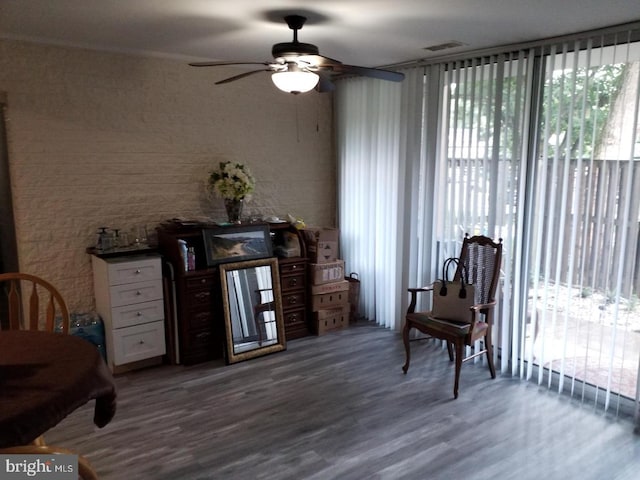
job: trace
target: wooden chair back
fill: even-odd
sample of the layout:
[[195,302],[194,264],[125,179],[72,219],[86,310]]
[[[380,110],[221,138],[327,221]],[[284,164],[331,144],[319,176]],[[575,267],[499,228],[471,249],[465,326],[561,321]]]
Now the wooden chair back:
[[3,295],[2,302],[9,320],[0,319],[0,329],[7,325],[10,330],[42,330],[52,332],[56,331],[56,317],[60,317],[62,321],[61,326],[62,333],[68,333],[69,325],[69,312],[63,297],[53,285],[39,277],[23,273],[5,273],[0,275],[0,295]]
[[466,235],[464,239],[460,254],[460,261],[454,275],[454,280],[459,280],[464,273],[465,283],[474,285],[475,291],[475,304],[489,304],[495,301],[496,292],[500,274],[502,250],[502,238],[495,242],[490,237],[478,235],[470,237]]

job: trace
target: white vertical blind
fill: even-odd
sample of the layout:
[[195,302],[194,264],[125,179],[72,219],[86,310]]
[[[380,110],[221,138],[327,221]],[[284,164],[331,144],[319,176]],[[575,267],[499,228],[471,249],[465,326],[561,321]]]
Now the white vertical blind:
[[607,410],[621,408],[624,398],[636,398],[640,337],[640,308],[636,307],[638,296],[637,254],[640,193],[640,173],[638,145],[638,94],[640,46],[627,41],[628,33],[623,33],[609,46],[602,46],[602,39],[592,39],[583,44],[577,41],[552,47],[545,61],[540,87],[542,98],[530,230],[532,242],[527,268],[530,274],[525,344],[525,354],[521,358],[521,370],[526,378],[533,378],[540,384],[593,401]]
[[413,69],[405,72],[406,78],[403,83],[386,82],[367,78],[354,78],[337,82],[336,97],[336,115],[339,168],[339,221],[341,248],[348,272],[358,272],[360,279],[360,313],[369,319],[391,328],[400,328],[403,308],[402,277],[405,252],[404,228],[410,213],[404,210],[412,191],[406,188],[407,166],[419,161],[422,108],[423,69]]
[[436,228],[434,238],[440,254],[436,264],[441,264],[444,258],[458,255],[464,234],[480,234],[504,241],[504,249],[494,343],[501,349],[500,370],[507,371],[509,367],[512,334],[518,335],[510,323],[513,304],[514,274],[517,262],[513,252],[520,247],[523,218],[521,211],[522,177],[526,169],[526,131],[531,83],[531,64],[525,51],[446,64],[442,92],[441,124],[445,126],[438,160],[435,198]]

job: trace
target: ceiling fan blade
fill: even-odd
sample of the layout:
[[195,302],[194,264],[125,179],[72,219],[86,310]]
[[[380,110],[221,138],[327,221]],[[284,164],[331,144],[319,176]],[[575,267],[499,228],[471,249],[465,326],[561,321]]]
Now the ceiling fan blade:
[[[269,62],[210,61],[206,62],[197,62],[189,63],[190,66],[203,67],[245,65],[261,65],[267,67],[238,74],[216,82],[216,85],[228,83],[263,71],[280,72],[313,72],[321,76],[315,88],[319,92],[330,92],[334,90],[335,86],[332,80],[332,75],[337,74],[356,75],[390,81],[399,82],[404,79],[404,74],[389,70],[351,65],[346,65],[339,61],[319,54],[318,47],[312,44],[302,43],[298,41],[297,33],[305,23],[306,18],[299,15],[287,15],[284,20],[293,32],[293,38],[291,42],[278,43],[272,46],[272,54],[275,61]],[[299,93],[298,90],[291,93]]]
[[305,62],[320,68],[330,68],[344,65],[340,61],[327,57],[320,55],[304,55],[299,57],[299,59]]
[[403,73],[382,69],[348,65],[343,64],[333,68],[334,72],[345,74],[353,74],[361,76],[375,78],[388,81],[401,82],[405,76]]
[[271,64],[267,62],[243,62],[225,61],[215,62],[197,62],[189,63],[190,66],[199,67],[221,66],[242,65],[263,65],[268,66]]
[[329,74],[323,71],[319,71],[319,81],[317,87],[316,85],[316,90],[321,93],[330,92],[335,91],[335,84],[332,82]]
[[232,82],[233,81],[241,79],[259,72],[272,71],[271,69],[260,69],[258,70],[254,70],[242,73],[222,80],[215,82],[216,85],[218,85]]

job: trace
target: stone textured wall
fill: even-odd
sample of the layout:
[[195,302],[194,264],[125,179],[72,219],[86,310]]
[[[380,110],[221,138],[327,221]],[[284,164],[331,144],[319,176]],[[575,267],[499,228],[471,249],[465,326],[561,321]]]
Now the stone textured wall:
[[87,311],[94,307],[91,266],[86,247],[94,243],[99,226],[131,230],[142,224],[152,229],[160,221],[175,217],[225,219],[222,200],[208,197],[204,187],[207,174],[219,161],[232,160],[247,164],[257,179],[256,193],[244,212],[252,216],[293,214],[311,225],[335,225],[336,198],[331,96],[313,92],[295,97],[275,90],[266,72],[218,87],[214,82],[239,70],[190,68],[186,62],[1,40],[0,45],[0,92],[5,93],[8,104],[6,111],[10,175],[16,226],[20,270],[44,277],[56,285],[66,299],[71,311]]

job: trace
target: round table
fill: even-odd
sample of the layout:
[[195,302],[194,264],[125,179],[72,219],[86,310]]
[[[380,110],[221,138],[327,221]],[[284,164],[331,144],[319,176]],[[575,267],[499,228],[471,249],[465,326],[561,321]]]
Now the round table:
[[0,448],[29,444],[58,423],[77,408],[95,398],[94,423],[100,428],[111,422],[116,410],[116,391],[113,377],[95,346],[82,338],[56,333],[33,331],[0,331]]

